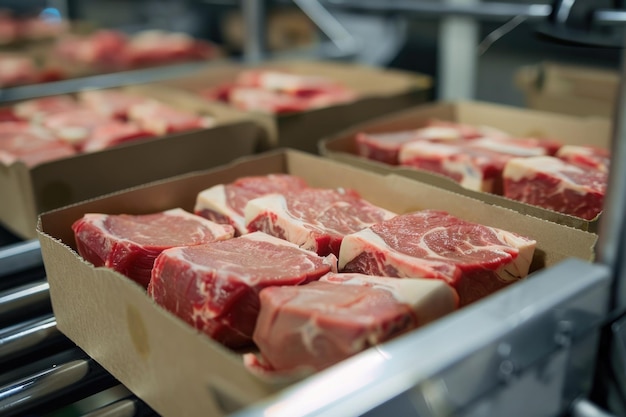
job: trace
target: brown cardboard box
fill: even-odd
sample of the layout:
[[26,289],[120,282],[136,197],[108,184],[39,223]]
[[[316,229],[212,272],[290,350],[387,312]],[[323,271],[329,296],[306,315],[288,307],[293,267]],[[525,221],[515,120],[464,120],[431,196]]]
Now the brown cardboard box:
[[98,152],[77,155],[49,162],[30,168],[20,162],[0,166],[0,222],[10,231],[23,238],[36,238],[36,220],[39,213],[106,193],[195,170],[205,169],[228,162],[237,157],[254,153],[259,141],[265,135],[261,127],[243,113],[204,103],[198,104],[193,98],[189,98],[186,93],[164,88],[158,90],[141,86],[125,88],[129,91],[160,99],[178,107],[211,115],[216,118],[216,126],[208,129],[173,134],[157,138],[132,142]]
[[[318,151],[317,143],[320,138],[334,133],[354,124],[395,111],[426,102],[430,99],[432,84],[431,78],[427,76],[395,70],[386,70],[358,65],[333,62],[305,61],[273,61],[260,64],[257,68],[273,68],[285,70],[298,74],[323,76],[336,80],[357,92],[361,97],[353,102],[302,112],[279,115],[270,115],[254,112],[248,113],[273,132],[268,142],[264,144],[263,150],[278,147],[287,147],[314,153]],[[162,84],[194,92],[234,80],[239,71],[251,67],[235,64],[223,63],[212,65],[204,70],[188,76],[164,81]]]
[[522,67],[515,75],[516,85],[524,92],[527,107],[538,110],[555,112],[580,116],[601,116],[611,118],[614,114],[619,84],[619,72],[610,70],[590,67],[575,66],[546,62],[539,64]]
[[594,117],[584,118],[517,108],[480,102],[449,102],[417,107],[352,127],[334,136],[324,139],[319,143],[321,154],[333,159],[381,173],[394,173],[416,179],[492,204],[508,208],[518,212],[583,230],[593,232],[597,231],[598,219],[589,221],[518,202],[493,194],[466,189],[447,177],[425,171],[397,166],[393,166],[364,158],[358,155],[354,137],[359,132],[390,132],[417,128],[424,125],[429,119],[440,119],[475,125],[481,125],[493,127],[519,137],[536,136],[553,138],[572,145],[593,145],[606,148],[610,148],[611,124],[607,119]]
[[[428,208],[445,210],[462,218],[505,229],[536,239],[538,244],[531,268],[533,272],[556,264],[565,259],[574,258],[590,261],[594,258],[593,248],[598,236],[494,206],[404,177],[393,175],[383,176],[324,158],[293,150],[277,150],[260,155],[240,159],[222,167],[168,179],[42,214],[38,226],[38,233],[50,287],[52,303],[59,329],[133,392],[162,416],[212,416],[225,415],[284,389],[291,381],[276,381],[263,379],[248,372],[243,364],[241,355],[192,330],[188,325],[156,305],[137,284],[114,271],[104,268],[95,268],[77,255],[71,224],[87,212],[122,213],[148,213],[176,207],[192,210],[198,192],[215,184],[229,182],[241,176],[274,173],[288,173],[302,177],[313,186],[354,188],[373,203],[399,213]],[[523,281],[513,285],[525,285]]]

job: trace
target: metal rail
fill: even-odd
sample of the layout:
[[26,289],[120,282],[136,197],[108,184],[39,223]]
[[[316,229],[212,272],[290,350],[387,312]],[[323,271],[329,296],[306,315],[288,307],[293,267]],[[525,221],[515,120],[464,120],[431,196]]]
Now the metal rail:
[[37,311],[50,307],[49,284],[45,281],[38,281],[36,282],[20,286],[0,293],[0,322],[6,322],[12,320],[16,317],[25,315],[32,311]]
[[43,265],[43,261],[40,249],[39,241],[35,240],[31,240],[29,241],[16,243],[0,248],[0,278],[8,275],[28,269]]

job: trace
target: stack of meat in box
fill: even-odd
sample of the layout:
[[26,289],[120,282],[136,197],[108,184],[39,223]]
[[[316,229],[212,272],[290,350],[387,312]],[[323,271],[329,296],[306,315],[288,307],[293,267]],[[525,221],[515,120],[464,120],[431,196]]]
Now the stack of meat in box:
[[156,213],[135,215],[87,213],[73,224],[78,253],[93,265],[113,268],[141,285],[158,304],[204,334],[230,348],[255,348],[259,350],[244,355],[244,361],[251,371],[271,375],[321,370],[370,347],[417,328],[469,304],[527,276],[537,241],[507,231],[467,221],[438,210],[423,210],[397,214],[369,202],[353,189],[312,187],[302,178],[289,174],[270,174],[240,178],[232,183],[214,185],[197,194],[193,213],[177,209]]
[[194,38],[184,33],[155,30],[147,30],[131,35],[112,29],[102,29],[87,35],[68,34],[59,39],[54,49],[54,53],[60,58],[68,60],[73,63],[82,65],[94,71],[115,71],[191,61],[204,60],[214,58],[218,55],[216,47],[210,42]]
[[271,114],[280,114],[315,109],[352,101],[357,98],[356,93],[337,82],[322,76],[310,76],[291,73],[289,71],[270,69],[250,70],[242,71],[233,82],[204,90],[200,94],[208,99],[221,101],[243,110],[248,110]]
[[590,146],[563,146],[558,140],[532,137],[511,137],[507,133],[484,126],[474,126],[436,120],[431,120],[426,126],[408,131],[384,133],[359,133],[356,138],[358,152],[361,156],[384,163],[424,170],[449,177],[468,189],[496,194],[518,201],[588,220],[594,219],[601,213],[608,180],[609,154],[606,150]]
[[199,115],[176,109],[153,99],[118,90],[94,90],[80,93],[75,97],[69,95],[48,97],[21,102],[9,108],[4,109],[0,117],[0,161],[7,165],[19,160],[31,167],[41,163],[81,153],[98,151],[131,141],[159,136],[169,133],[205,128],[213,125],[212,118]]

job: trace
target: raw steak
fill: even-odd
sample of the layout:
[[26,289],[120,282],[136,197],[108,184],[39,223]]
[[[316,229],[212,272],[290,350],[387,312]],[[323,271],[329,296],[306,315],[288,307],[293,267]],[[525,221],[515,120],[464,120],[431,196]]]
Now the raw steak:
[[323,256],[331,253],[338,256],[341,243],[344,236],[395,216],[396,214],[365,201],[356,191],[349,189],[329,189],[310,188],[287,194],[270,194],[249,201],[245,208],[246,225],[249,231],[261,231],[291,242],[305,249],[311,250]]
[[54,138],[50,133],[38,126],[23,122],[8,121],[0,123],[0,161],[5,165],[10,165],[19,160],[29,167],[45,162],[73,155],[76,153],[73,147],[62,141]]
[[345,237],[340,248],[339,265],[340,272],[352,272],[406,278],[433,278],[443,280],[458,291],[461,305],[467,305],[526,276],[533,257],[536,244],[534,240],[506,231],[466,221],[441,211],[425,210],[401,215]]
[[145,288],[149,282],[155,258],[164,250],[175,247],[199,245],[232,238],[234,234],[233,228],[227,225],[219,225],[178,208],[154,214],[134,215],[121,214],[115,215],[92,213],[86,214],[72,225],[79,254],[97,267],[102,266],[109,267],[125,275]]
[[216,185],[199,193],[197,197],[194,209],[195,213],[218,223],[230,224],[234,226],[237,234],[242,235],[248,232],[245,221],[244,210],[248,201],[270,193],[287,193],[299,190],[307,187],[307,183],[301,178],[285,174],[270,174],[263,176],[252,176],[240,178],[232,183]]
[[77,102],[69,96],[61,95],[28,100],[19,103],[14,106],[14,111],[17,116],[23,119],[39,122],[46,116],[59,112],[73,110],[77,109],[79,106]]
[[555,157],[536,157],[532,158],[515,158],[507,163],[504,173],[504,196],[508,198],[588,220],[596,218],[602,210],[608,179],[608,173],[603,171],[571,164]]
[[464,187],[472,190],[502,194],[502,172],[506,163],[512,156],[469,146],[469,142],[437,143],[422,141],[413,141],[402,145],[399,155],[399,161],[401,165],[436,173],[449,177]]
[[169,32],[158,30],[145,30],[134,35],[126,45],[123,53],[124,65],[130,68],[141,67],[152,65],[165,64],[190,60],[205,59],[212,58],[215,54],[215,48],[208,42],[195,39],[185,33],[175,32]]
[[529,138],[509,138],[483,137],[472,141],[468,146],[513,156],[520,157],[524,157],[550,155],[554,155],[562,145],[557,140]]
[[84,108],[75,108],[77,109],[62,111],[44,116],[42,123],[43,127],[50,130],[57,137],[71,144],[80,148],[82,143],[89,138],[94,128],[112,123],[112,119],[90,109]]
[[357,150],[358,154],[367,158],[393,165],[399,165],[399,153],[402,146],[407,142],[423,140],[430,141],[458,141],[466,138],[462,130],[456,127],[447,125],[439,126],[435,125],[418,129],[385,133],[359,133],[356,137]]
[[81,145],[81,152],[93,152],[113,147],[121,144],[139,139],[143,139],[153,137],[152,134],[141,129],[136,124],[116,121],[111,121],[109,123],[95,127],[90,133],[89,138]]
[[200,116],[192,113],[176,109],[156,101],[149,101],[132,106],[128,112],[128,118],[136,123],[144,130],[158,136],[175,132],[205,128],[212,127],[215,123],[214,118]]
[[317,281],[299,286],[265,288],[260,293],[260,311],[253,337],[261,355],[260,361],[273,371],[291,371],[302,367],[321,370],[368,348],[389,340],[401,334],[424,325],[455,310],[458,304],[458,296],[455,290],[440,280],[414,279],[404,279],[370,276],[359,274],[337,274],[329,273]]
[[106,69],[119,69],[121,66],[120,61],[123,55],[123,51],[128,41],[126,36],[121,32],[114,30],[99,30],[87,36],[82,36],[70,35],[62,37],[57,43],[55,47],[55,51],[58,56],[75,63],[84,64],[91,68]]
[[556,156],[564,161],[585,167],[590,167],[601,171],[608,172],[610,164],[610,154],[608,150],[591,146],[584,146],[564,145],[556,154]]
[[79,100],[87,107],[105,116],[126,119],[130,108],[134,105],[143,103],[149,100],[149,99],[121,91],[115,90],[92,90],[79,93]]
[[259,309],[258,292],[265,287],[297,285],[318,279],[325,274],[336,270],[336,256],[322,257],[287,242],[262,233],[253,233],[225,241],[204,245],[166,250],[156,260],[148,292],[158,304],[209,336],[229,347],[240,347],[250,344]]
[[319,92],[343,88],[336,82],[328,78],[319,76],[311,76],[295,74],[283,71],[271,70],[247,70],[238,74],[235,84],[242,87],[249,87],[258,88],[269,91],[276,91],[290,94],[296,96],[308,96]]
[[38,71],[31,57],[4,53],[0,55],[0,87],[17,86],[17,85],[30,84],[37,82],[39,76]]

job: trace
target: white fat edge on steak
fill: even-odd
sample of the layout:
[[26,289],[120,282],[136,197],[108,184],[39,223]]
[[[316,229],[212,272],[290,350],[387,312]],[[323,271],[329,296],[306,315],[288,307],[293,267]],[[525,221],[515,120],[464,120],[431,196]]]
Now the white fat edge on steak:
[[67,127],[63,127],[56,129],[54,129],[57,136],[64,141],[72,145],[78,144],[86,139],[90,133],[91,129],[85,127],[77,126],[69,126]]
[[531,180],[539,173],[543,173],[547,175],[551,175],[560,180],[560,182],[555,193],[559,193],[565,190],[571,190],[581,194],[587,194],[589,191],[589,186],[573,182],[569,177],[563,174],[563,170],[575,173],[584,174],[584,170],[576,165],[570,164],[558,158],[549,156],[541,156],[543,157],[521,158],[514,158],[508,161],[503,172],[503,178],[517,182],[524,179]]
[[337,258],[335,255],[331,254],[321,257],[314,251],[307,249],[292,242],[282,239],[276,237],[260,231],[256,231],[240,237],[241,238],[257,241],[264,241],[276,245],[280,245],[296,249],[309,256],[319,257],[323,259],[323,263],[327,265],[331,268],[331,272],[337,272]]
[[482,171],[474,167],[469,158],[457,161],[451,161],[448,157],[462,153],[463,149],[459,147],[443,143],[443,144],[427,142],[411,142],[401,147],[399,158],[400,163],[411,165],[412,161],[424,157],[430,158],[435,157],[441,159],[442,168],[449,173],[461,175],[460,185],[470,190],[491,192],[493,188],[493,180],[484,180]]
[[438,268],[441,270],[448,270],[449,277],[446,277],[446,281],[450,281],[456,267],[450,264],[437,261],[419,259],[399,252],[388,246],[383,239],[369,228],[367,228],[355,233],[345,236],[342,241],[339,252],[338,268],[340,271],[351,261],[363,252],[374,250],[377,252],[384,252],[386,255],[386,264],[378,264],[378,269],[383,270],[387,266],[392,266],[397,270],[401,278],[412,277],[425,277],[420,271],[426,268]]
[[470,146],[489,150],[495,152],[522,157],[541,156],[548,154],[545,148],[538,146],[524,146],[511,141],[487,137],[475,139],[471,142]]
[[389,292],[398,302],[409,306],[420,315],[429,315],[428,312],[432,309],[435,311],[442,309],[441,313],[451,311],[455,308],[457,295],[454,289],[442,281],[431,279],[415,277],[408,279],[389,277],[372,276],[358,273],[341,273],[337,274],[327,274],[318,281],[341,285],[349,285],[364,286]]
[[310,229],[305,226],[303,222],[292,217],[289,213],[285,197],[281,194],[269,194],[264,196],[250,200],[246,205],[244,212],[245,224],[248,225],[258,217],[267,213],[278,214],[276,221],[272,223],[272,227],[281,227],[284,231],[286,240],[303,249],[315,252],[317,246],[316,241],[312,234]]
[[227,217],[231,220],[240,234],[243,235],[247,233],[246,222],[244,216],[236,212],[228,205],[226,197],[225,184],[219,184],[202,191],[197,196],[194,211],[199,212],[205,209],[214,211]]
[[561,157],[581,155],[588,156],[597,156],[596,152],[593,148],[585,146],[569,145],[562,145],[558,150],[555,157]]
[[259,86],[264,89],[278,91],[294,91],[303,88],[309,88],[321,86],[326,86],[332,84],[329,80],[325,78],[317,76],[307,76],[294,74],[284,73],[276,71],[263,71],[259,76]]
[[[413,257],[399,252],[388,246],[381,237],[368,228],[345,237],[342,242],[339,254],[339,270],[343,269],[347,263],[354,259],[365,250],[372,248],[388,254],[387,260],[390,265],[397,269],[402,277],[421,277],[421,273],[416,273],[412,267],[445,265],[450,271],[446,281],[450,282],[456,266],[452,265],[448,259],[433,252],[423,241],[425,233],[420,240],[419,248],[428,252],[428,256],[435,259],[426,259]],[[511,262],[504,264],[492,272],[504,282],[511,282],[527,276],[536,246],[536,241],[527,239],[510,232],[485,226],[494,232],[503,245],[499,246],[481,246],[479,250],[491,250],[503,252],[502,248],[505,244],[518,251],[517,255]],[[379,269],[383,269],[385,265],[379,265]]]
[[461,134],[459,130],[453,127],[437,126],[432,126],[428,127],[421,128],[416,131],[417,135],[417,138],[424,140],[458,140],[462,138]]

